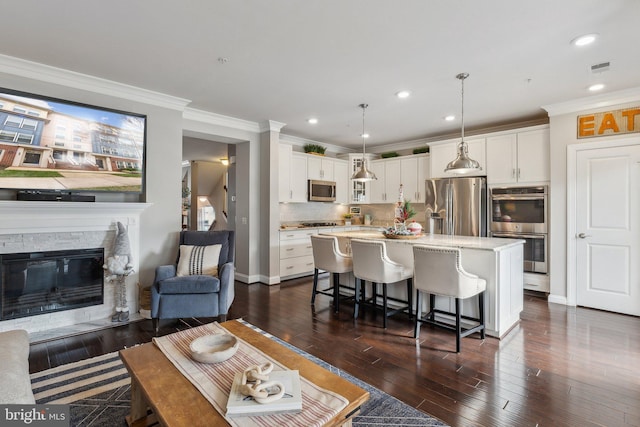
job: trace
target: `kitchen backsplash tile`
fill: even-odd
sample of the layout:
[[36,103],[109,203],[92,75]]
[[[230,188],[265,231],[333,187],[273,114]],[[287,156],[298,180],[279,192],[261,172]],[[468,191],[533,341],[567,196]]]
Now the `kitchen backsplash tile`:
[[[342,215],[349,211],[349,206],[330,203],[316,203],[284,203],[280,204],[280,222],[284,224],[293,223],[318,221],[335,222],[340,224],[343,220]],[[360,206],[362,218],[366,214],[371,215],[373,220],[373,225],[384,226],[389,226],[393,224],[394,214],[394,205],[390,203],[386,204],[354,205],[351,206]],[[426,209],[424,204],[418,203],[413,203],[412,205],[417,214],[413,219],[424,226],[426,220],[425,215]]]

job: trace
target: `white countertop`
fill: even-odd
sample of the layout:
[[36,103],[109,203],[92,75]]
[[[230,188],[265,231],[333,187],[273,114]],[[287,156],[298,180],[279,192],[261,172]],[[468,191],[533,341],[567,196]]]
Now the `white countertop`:
[[525,240],[505,238],[474,237],[470,236],[455,236],[436,234],[427,234],[414,239],[389,239],[385,238],[382,232],[374,231],[366,231],[361,231],[321,232],[321,234],[332,235],[340,238],[371,239],[378,240],[382,239],[389,243],[400,244],[437,246],[448,247],[456,247],[470,249],[498,251],[525,243]]
[[367,225],[360,224],[356,225],[345,225],[341,224],[339,225],[315,226],[311,227],[298,225],[281,225],[279,232],[280,231],[303,230],[316,229],[322,231],[337,229],[351,229],[355,228],[362,229],[380,230],[385,228],[381,226]]

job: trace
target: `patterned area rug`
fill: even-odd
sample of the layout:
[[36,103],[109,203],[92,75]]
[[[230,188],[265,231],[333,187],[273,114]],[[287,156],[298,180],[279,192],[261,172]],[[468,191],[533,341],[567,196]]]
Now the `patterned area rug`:
[[[62,366],[31,375],[32,388],[38,404],[71,404],[71,425],[101,427],[126,426],[125,416],[129,414],[130,406],[130,380],[126,369],[120,360],[117,352]],[[406,404],[374,387],[299,349],[269,334],[246,322],[241,321],[246,325],[334,373],[356,384],[370,393],[370,400],[361,408],[361,412],[353,421],[353,426],[447,426],[443,422]]]

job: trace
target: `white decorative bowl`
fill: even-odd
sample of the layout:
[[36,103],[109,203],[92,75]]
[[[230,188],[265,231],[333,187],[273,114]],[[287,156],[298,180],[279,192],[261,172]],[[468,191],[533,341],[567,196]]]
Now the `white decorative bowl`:
[[214,334],[212,335],[207,335],[193,340],[190,345],[191,357],[195,360],[202,363],[216,363],[224,361],[228,359],[234,355],[238,349],[239,343],[235,336],[228,334]]

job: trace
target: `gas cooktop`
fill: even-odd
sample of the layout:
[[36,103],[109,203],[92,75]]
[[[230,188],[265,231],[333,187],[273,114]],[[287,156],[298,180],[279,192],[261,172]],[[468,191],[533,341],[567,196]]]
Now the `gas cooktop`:
[[331,226],[335,226],[338,224],[334,222],[306,222],[299,224],[303,227],[318,227]]

